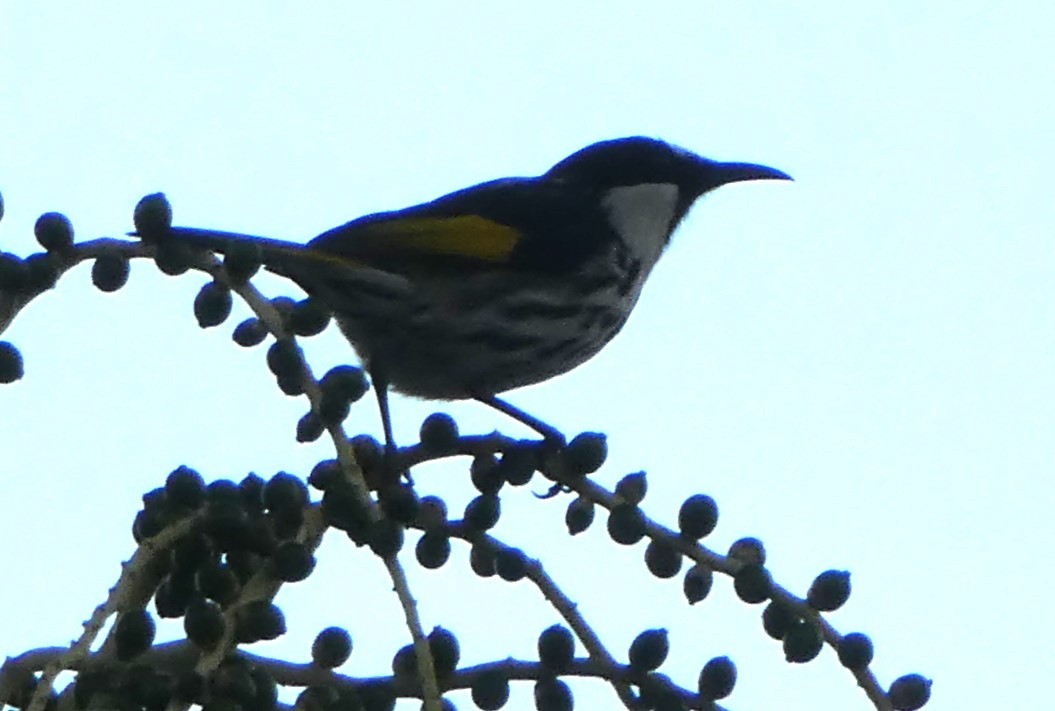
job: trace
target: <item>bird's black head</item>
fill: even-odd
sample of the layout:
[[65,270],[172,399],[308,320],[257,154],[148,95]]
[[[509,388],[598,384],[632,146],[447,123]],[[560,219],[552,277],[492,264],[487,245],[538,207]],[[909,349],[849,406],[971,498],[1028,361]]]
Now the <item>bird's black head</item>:
[[606,189],[647,184],[673,184],[678,186],[682,196],[690,202],[705,193],[727,183],[752,180],[790,180],[789,176],[781,171],[765,166],[746,163],[725,163],[711,160],[657,139],[638,136],[603,141],[587,146],[559,162],[546,173],[546,177]]

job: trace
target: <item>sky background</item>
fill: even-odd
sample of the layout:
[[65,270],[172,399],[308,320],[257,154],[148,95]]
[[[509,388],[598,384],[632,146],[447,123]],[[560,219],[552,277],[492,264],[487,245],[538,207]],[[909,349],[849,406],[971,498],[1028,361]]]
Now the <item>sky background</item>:
[[[1050,3],[696,2],[380,4],[326,3],[4,3],[0,28],[0,189],[6,202],[0,249],[25,255],[37,250],[31,226],[43,211],[64,211],[82,239],[125,233],[139,197],[162,189],[173,203],[176,223],[304,240],[361,214],[406,206],[482,180],[539,173],[572,151],[600,139],[638,134],[661,137],[712,158],[766,163],[794,174],[797,182],[731,185],[704,199],[684,222],[623,333],[594,359],[567,376],[511,394],[509,400],[570,433],[606,431],[612,456],[597,478],[610,486],[629,471],[649,472],[645,513],[673,526],[681,500],[700,491],[717,499],[723,518],[707,543],[721,552],[741,535],[763,539],[775,579],[800,595],[825,568],[850,569],[855,593],[830,619],[841,632],[866,631],[877,645],[873,669],[884,684],[909,671],[935,679],[930,709],[1031,708],[1050,696],[1051,571],[1055,401],[1055,209],[1049,193],[1055,149]],[[129,529],[141,495],[182,463],[212,479],[286,470],[301,475],[332,452],[325,442],[298,446],[293,429],[306,404],[279,394],[264,363],[264,349],[243,350],[229,341],[230,328],[249,312],[242,304],[226,326],[202,332],[190,308],[204,276],[164,277],[149,262],[136,262],[127,288],[109,296],[93,289],[86,264],[28,307],[4,334],[25,356],[25,380],[0,390],[0,491],[6,534],[0,542],[8,582],[0,587],[1,655],[69,641],[112,583],[134,546]],[[525,488],[508,492],[497,534],[541,560],[618,657],[643,628],[669,627],[673,652],[663,670],[690,687],[706,659],[728,653],[739,665],[740,683],[727,705],[736,709],[868,709],[870,704],[829,649],[809,665],[790,667],[724,577],[700,606],[684,604],[679,580],[657,581],[643,569],[643,543],[627,550],[608,542],[602,521],[573,540],[561,531],[566,498],[541,503]],[[333,624],[349,627],[357,648],[343,671],[359,675],[388,673],[392,653],[409,640],[380,562],[335,535],[324,541],[315,575],[280,592],[290,634],[251,650],[306,661],[316,631]],[[439,623],[459,634],[465,663],[534,655],[536,635],[558,619],[532,586],[473,578],[458,544],[448,566],[428,573],[404,555],[426,630]],[[399,441],[412,442],[422,417],[438,408],[453,413],[466,432],[521,431],[483,406],[397,400],[393,404]],[[474,494],[462,462],[415,472],[422,493],[442,494],[455,515]],[[333,328],[304,344],[316,373],[351,356]],[[607,685],[576,683],[580,708],[615,708]],[[374,404],[364,399],[346,424],[350,432],[380,432]],[[521,684],[507,709],[531,709],[531,686]],[[280,280],[258,281],[270,294],[297,292]]]

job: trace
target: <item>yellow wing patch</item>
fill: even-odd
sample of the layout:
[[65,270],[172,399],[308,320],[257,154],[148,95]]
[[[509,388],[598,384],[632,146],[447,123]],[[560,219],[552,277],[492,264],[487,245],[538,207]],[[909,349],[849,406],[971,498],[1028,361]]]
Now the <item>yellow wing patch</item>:
[[464,215],[451,217],[402,218],[378,223],[365,228],[366,233],[376,233],[379,241],[370,245],[375,253],[438,255],[469,258],[493,262],[508,262],[521,236],[518,230],[477,215]]

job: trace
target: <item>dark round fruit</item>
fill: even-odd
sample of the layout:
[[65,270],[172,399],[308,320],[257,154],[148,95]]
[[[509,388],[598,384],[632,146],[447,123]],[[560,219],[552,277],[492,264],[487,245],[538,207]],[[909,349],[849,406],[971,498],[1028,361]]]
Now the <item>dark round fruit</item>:
[[819,611],[828,612],[838,609],[848,600],[851,590],[849,571],[829,570],[820,574],[812,583],[807,594],[807,603],[813,608]]
[[645,521],[642,512],[635,506],[625,503],[621,503],[613,507],[610,512],[607,524],[607,529],[611,539],[622,545],[634,545],[645,536]]
[[351,404],[357,401],[369,390],[369,384],[362,369],[358,367],[346,365],[332,367],[320,381],[320,387],[324,394],[328,393]]
[[194,509],[202,505],[205,499],[205,483],[203,477],[196,471],[186,466],[180,466],[169,474],[166,480],[165,489],[167,500],[170,504],[190,509]]
[[155,193],[143,197],[137,204],[134,210],[133,221],[137,234],[145,241],[154,241],[164,236],[169,232],[172,222],[172,212],[171,207],[163,193]]
[[331,315],[330,311],[318,299],[309,298],[296,302],[289,316],[289,326],[296,336],[309,337],[317,335],[325,330],[329,323]]
[[481,494],[469,502],[464,513],[464,523],[476,531],[486,531],[494,527],[498,521],[501,513],[500,500],[496,494]]
[[289,473],[280,471],[270,478],[264,486],[263,497],[264,506],[268,511],[277,512],[301,511],[308,504],[309,495],[306,483],[299,478]]
[[449,558],[451,550],[450,537],[444,533],[426,533],[419,540],[415,549],[416,558],[421,566],[427,569],[436,569],[442,566]]
[[683,581],[683,592],[690,605],[696,604],[706,598],[712,588],[713,582],[713,572],[710,568],[698,563],[691,568],[687,572]]
[[474,457],[470,466],[470,478],[473,485],[481,494],[496,494],[505,483],[505,479],[495,457],[490,454],[483,454]]
[[316,562],[314,555],[304,543],[298,541],[288,540],[278,545],[272,556],[272,567],[276,577],[286,582],[298,582],[307,578],[314,569]]
[[508,700],[510,691],[509,681],[505,673],[499,670],[487,670],[477,675],[471,685],[471,697],[476,706],[484,711],[496,711],[504,706]]
[[220,608],[216,603],[202,599],[189,603],[184,618],[184,629],[189,641],[203,650],[212,650],[223,636],[225,628],[225,622],[223,614]]
[[108,251],[100,254],[95,260],[92,267],[91,278],[93,284],[100,290],[107,293],[115,292],[127,283],[130,273],[130,260],[123,254],[113,251]]
[[389,559],[395,556],[402,547],[404,540],[404,532],[402,527],[395,521],[387,517],[382,517],[371,525],[369,533],[369,544],[372,551],[383,559]]
[[677,575],[680,571],[682,563],[682,554],[664,540],[654,539],[649,542],[645,552],[645,558],[646,566],[652,574],[661,579],[668,579]]
[[567,628],[558,623],[544,630],[539,636],[537,646],[540,662],[547,672],[557,675],[563,673],[569,669],[574,658],[575,642],[573,635]]
[[216,560],[199,567],[195,576],[196,588],[203,596],[216,602],[222,606],[227,605],[235,599],[240,588],[240,582],[238,578],[229,566]]
[[169,276],[177,276],[186,272],[194,262],[196,255],[194,249],[186,243],[176,239],[162,239],[157,244],[154,257],[155,264],[161,272]]
[[747,564],[754,564],[763,565],[766,560],[766,552],[763,544],[759,539],[752,537],[744,537],[733,542],[730,547],[727,556]]
[[314,412],[309,411],[299,419],[296,428],[296,441],[300,443],[308,443],[313,442],[319,439],[325,431],[325,425],[318,415]]
[[570,535],[576,535],[586,530],[590,525],[594,519],[595,513],[595,506],[593,502],[583,497],[579,496],[570,503],[565,516],[565,521]]
[[421,446],[425,453],[431,456],[440,456],[452,453],[457,446],[459,435],[459,430],[456,422],[448,413],[437,412],[429,415],[422,423],[419,433]]
[[244,347],[252,347],[258,345],[264,341],[268,334],[268,330],[260,320],[254,317],[250,317],[237,325],[232,334],[232,338],[237,345]]
[[237,609],[236,617],[236,636],[239,642],[250,643],[257,641],[276,639],[287,631],[284,615],[278,606],[266,600],[254,600]]
[[842,637],[837,646],[837,654],[842,665],[852,670],[860,670],[865,668],[871,663],[874,653],[873,644],[868,636],[861,633],[851,633]]
[[892,683],[888,692],[888,697],[895,711],[914,711],[925,705],[929,699],[932,681],[918,674],[909,674],[898,678]]
[[22,378],[24,374],[24,369],[23,360],[20,352],[14,345],[7,341],[0,341],[0,384],[7,384],[12,383]]
[[441,626],[436,626],[430,633],[427,638],[433,660],[434,668],[437,676],[445,676],[454,672],[457,668],[460,658],[460,645],[455,635]]
[[223,259],[223,267],[230,281],[234,284],[244,284],[260,269],[262,262],[262,249],[258,243],[247,240],[232,240],[227,247]]
[[723,656],[714,658],[707,662],[701,671],[698,683],[698,688],[700,696],[707,700],[718,700],[729,696],[734,689],[737,677],[737,670],[735,665],[729,657]]
[[755,604],[763,602],[769,598],[772,588],[772,579],[770,574],[762,565],[756,564],[743,565],[734,575],[734,589],[741,600],[750,604]]
[[502,478],[512,486],[521,486],[530,482],[536,470],[537,464],[537,454],[532,448],[521,446],[513,446],[504,452],[498,464],[498,468]]
[[148,650],[153,643],[156,631],[156,625],[151,615],[144,609],[140,608],[127,611],[119,616],[114,632],[117,659],[121,661],[128,661]]
[[328,627],[320,632],[313,642],[311,651],[313,663],[321,668],[333,669],[345,663],[349,657],[352,649],[352,640],[347,630],[337,627]]
[[496,553],[493,547],[487,543],[479,543],[472,546],[470,550],[470,566],[476,575],[486,578],[496,575]]
[[806,663],[817,657],[823,646],[823,639],[818,628],[812,623],[804,620],[800,620],[791,626],[783,641],[783,647],[786,660],[790,663]]
[[218,326],[230,316],[233,302],[230,289],[226,286],[214,281],[204,285],[196,297],[194,303],[194,313],[200,327],[207,328]]
[[300,352],[296,345],[290,340],[278,340],[270,346],[267,353],[267,363],[270,370],[276,376],[299,377],[301,373],[302,360]]
[[495,572],[503,579],[509,582],[515,582],[526,576],[528,563],[527,558],[521,549],[509,547],[502,547],[495,553]]
[[629,649],[628,656],[630,666],[637,671],[654,671],[665,661],[669,652],[669,641],[667,629],[651,629],[641,632],[633,641]]
[[718,506],[712,497],[702,494],[695,494],[684,501],[680,509],[678,518],[680,531],[682,536],[691,540],[699,540],[711,533],[716,526],[718,519]]
[[63,214],[56,212],[49,212],[41,215],[37,220],[34,227],[34,234],[39,244],[49,252],[63,252],[69,250],[73,244],[73,228],[69,219]]
[[575,436],[563,450],[562,455],[567,474],[572,477],[583,476],[597,471],[603,464],[607,457],[607,443],[605,434],[593,432],[584,432]]
[[624,502],[633,505],[637,505],[642,502],[647,492],[647,479],[644,472],[637,472],[623,477],[617,484],[615,488],[615,494],[624,500]]
[[798,624],[802,619],[785,604],[772,600],[766,607],[762,615],[763,627],[768,636],[776,640],[782,641],[794,625]]
[[574,705],[573,696],[569,686],[563,680],[549,677],[540,679],[536,682],[534,690],[535,706],[538,711],[573,711]]

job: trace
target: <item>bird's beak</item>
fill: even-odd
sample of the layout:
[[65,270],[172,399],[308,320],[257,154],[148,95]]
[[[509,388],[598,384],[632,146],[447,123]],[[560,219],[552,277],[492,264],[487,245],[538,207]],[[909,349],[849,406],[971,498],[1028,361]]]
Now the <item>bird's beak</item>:
[[729,183],[759,180],[794,180],[788,174],[774,168],[758,164],[731,162],[715,162],[711,168],[712,185],[707,189],[712,189]]

